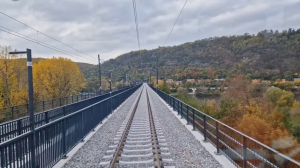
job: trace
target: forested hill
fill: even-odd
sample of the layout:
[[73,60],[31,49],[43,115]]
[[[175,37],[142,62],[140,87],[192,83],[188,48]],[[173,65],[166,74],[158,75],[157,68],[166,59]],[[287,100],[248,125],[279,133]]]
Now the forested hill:
[[[135,51],[124,54],[114,59],[108,61],[103,64],[107,67],[111,67],[132,65],[136,68],[140,68],[140,62],[145,63],[156,62],[154,55],[157,54],[159,58],[160,73],[164,76],[172,77],[178,80],[188,78],[207,78],[211,70],[214,77],[225,77],[233,73],[241,73],[246,74],[252,78],[257,78],[273,80],[286,77],[291,78],[295,72],[300,72],[300,30],[289,29],[281,32],[270,30],[265,30],[260,32],[256,35],[247,34],[236,36],[213,37],[201,40],[197,40],[193,42],[189,42],[181,45],[170,47],[160,47],[156,49],[150,50]],[[141,61],[139,58],[140,53]],[[148,65],[142,65],[145,67]]]

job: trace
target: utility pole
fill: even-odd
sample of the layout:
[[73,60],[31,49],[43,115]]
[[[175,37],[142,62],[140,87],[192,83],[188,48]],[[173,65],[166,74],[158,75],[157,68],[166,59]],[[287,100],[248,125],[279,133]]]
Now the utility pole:
[[99,94],[101,95],[102,88],[101,75],[101,63],[100,56],[98,53],[98,57],[99,71],[99,91],[100,93]]
[[109,79],[110,85],[110,93],[112,90],[112,71],[110,71],[110,81]]
[[158,90],[158,55],[156,55],[156,93]]
[[113,112],[112,105],[112,94],[111,96],[112,90],[111,86],[112,84],[112,71],[110,71],[110,81],[109,79],[110,85],[110,102],[111,110],[111,114]]
[[34,129],[35,124],[33,106],[33,99],[34,101],[33,94],[33,84],[32,65],[32,60],[31,49],[27,49],[26,51],[16,52],[11,52],[8,54],[27,54],[27,59],[28,77],[28,82],[29,100],[29,113],[30,127],[31,133],[29,142],[30,147],[31,167],[35,168],[36,167],[35,158],[35,127]]
[[127,73],[126,71],[125,78],[125,86],[127,86]]

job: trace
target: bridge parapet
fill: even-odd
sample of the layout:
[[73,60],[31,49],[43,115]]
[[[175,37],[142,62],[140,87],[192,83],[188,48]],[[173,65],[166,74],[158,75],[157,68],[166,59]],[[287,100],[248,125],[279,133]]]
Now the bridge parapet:
[[[90,132],[105,118],[115,109],[120,105],[133,93],[141,86],[137,85],[111,96],[109,96],[99,101],[96,101],[92,104],[71,113],[67,113],[67,108],[63,106],[62,110],[64,114],[63,116],[43,125],[38,126],[37,125],[33,131],[29,131],[8,140],[0,144],[0,168],[17,167],[51,167],[62,158],[66,157],[67,152],[71,150],[76,145],[85,138],[86,135]],[[30,153],[34,150],[35,152],[35,162],[33,162]],[[35,142],[34,146],[29,145],[31,141]]]
[[[193,127],[193,129],[199,131],[204,137],[204,141],[212,143],[216,148],[216,154],[222,154],[226,156],[236,167],[244,167],[242,168],[250,167],[279,168],[283,167],[290,168],[296,168],[300,167],[300,163],[295,160],[256,140],[223,123],[196,109],[192,107],[172,96],[165,93],[160,90],[157,90],[157,93],[164,101],[172,107],[174,111],[177,111],[179,115],[187,121],[187,124],[191,124]],[[149,85],[155,92],[156,89]]]

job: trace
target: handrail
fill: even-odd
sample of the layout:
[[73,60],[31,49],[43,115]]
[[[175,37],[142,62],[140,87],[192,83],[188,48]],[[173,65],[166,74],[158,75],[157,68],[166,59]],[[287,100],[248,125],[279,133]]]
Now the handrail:
[[[62,158],[66,157],[67,152],[69,151],[86,137],[86,135],[90,132],[110,114],[119,106],[141,86],[139,85],[135,85],[116,94],[110,96],[83,108],[56,119],[43,125],[39,126],[32,130],[12,138],[4,142],[0,143],[0,167],[51,167]],[[36,151],[35,156],[30,155],[31,151]],[[30,145],[31,141],[35,142],[34,146]]]
[[[300,163],[293,159],[268,146],[249,136],[225,124],[212,117],[193,107],[174,97],[170,95],[169,95],[162,91],[158,89],[158,93],[157,94],[163,99],[171,106],[176,102],[178,102],[178,106],[177,107],[179,107],[179,105],[179,103],[182,103],[182,105],[187,106],[189,110],[183,113],[191,113],[190,110],[193,110],[202,115],[206,117],[206,119],[209,119],[216,123],[217,123],[217,127],[223,126],[229,130],[227,131],[232,131],[237,134],[243,137],[244,139],[245,137],[247,141],[250,140],[250,141],[255,143],[255,145],[258,145],[263,148],[269,151],[274,153],[274,155],[277,155],[293,164],[299,166],[300,168]],[[221,131],[223,134],[227,134],[223,131],[219,130],[217,130],[216,126],[212,125],[214,128],[218,133],[217,133],[218,135]],[[244,142],[242,142],[242,143],[235,139],[240,144],[242,145],[242,148],[244,148]],[[261,156],[253,151],[256,155],[261,157],[267,160],[267,159]],[[247,150],[251,150],[251,149],[247,147],[247,145],[245,146]],[[154,88],[151,86],[150,86],[155,92],[156,88]],[[200,118],[202,118],[196,114],[193,114],[196,116]],[[190,115],[188,120],[191,120]],[[167,98],[163,97],[163,96],[166,96],[167,96]],[[170,99],[172,99],[173,100],[169,102]],[[211,124],[207,122],[206,122],[206,124]],[[160,95],[159,93],[163,94],[164,95]],[[181,110],[178,108],[178,112],[179,111]],[[250,164],[250,163],[245,162],[245,163]],[[176,111],[176,106],[175,107],[174,111],[175,109]],[[198,123],[196,124],[200,124],[201,125],[202,124]],[[197,122],[195,121],[194,121],[192,122]],[[217,139],[217,137],[214,138]]]
[[[134,85],[132,86],[128,86],[110,93],[103,94],[95,97],[78,102],[76,102],[69,104],[53,109],[48,110],[40,113],[35,113],[34,117],[36,121],[35,126],[37,127],[41,125],[43,125],[64,115],[62,110],[65,108],[67,109],[67,114],[72,113],[87,106],[90,101],[94,102],[97,100],[101,100],[104,98],[108,97],[110,94],[113,95],[128,89],[134,87]],[[21,118],[3,123],[0,124],[0,142],[2,142],[10,139],[16,136],[24,133],[31,130],[29,128],[29,123],[28,116]]]
[[[77,103],[80,96],[80,101],[81,101],[99,96],[110,93],[108,92],[110,91],[102,91],[102,94],[99,94],[99,92],[91,93],[92,94],[83,95],[82,93],[74,95],[72,95],[64,97],[49,99],[44,100],[40,101],[34,102],[34,107],[38,107],[37,106],[41,108],[40,111],[36,111],[34,112],[35,114],[40,113],[54,109],[67,105],[72,103],[66,103],[70,98],[70,101],[77,98]],[[26,114],[26,111],[28,111],[28,107],[29,105],[30,104],[27,103],[23,104],[0,108],[0,112],[9,113],[8,117],[7,115],[6,117],[5,115],[6,121],[2,122],[0,122],[1,124],[3,123],[10,122],[10,121],[26,117],[28,116],[20,117],[15,117],[16,114]],[[51,103],[55,102],[56,104],[54,108],[52,103],[52,108],[45,110],[42,108],[47,105],[45,102],[47,103],[51,102]],[[112,92],[122,89],[127,88],[130,86],[125,86],[121,88],[117,88]],[[20,109],[21,107],[24,112],[20,112],[14,110],[18,109],[17,110]],[[62,105],[62,99],[64,103]],[[7,119],[8,118],[13,118],[11,119]],[[74,103],[76,102],[71,102]]]

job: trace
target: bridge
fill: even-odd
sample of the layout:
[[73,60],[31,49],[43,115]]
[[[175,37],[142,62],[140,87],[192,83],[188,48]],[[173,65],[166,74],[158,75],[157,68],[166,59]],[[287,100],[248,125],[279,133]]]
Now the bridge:
[[25,117],[0,124],[0,165],[4,168],[24,167],[28,168],[67,167],[161,167],[177,168],[188,167],[223,167],[227,168],[234,167],[262,167],[273,168],[286,167],[290,168],[300,167],[300,163],[259,142],[203,113],[179,100],[161,91],[145,84],[139,84],[126,87],[112,92],[99,95],[94,95],[89,98],[71,103],[35,114],[34,118],[35,126],[32,131],[29,127],[29,118]]

